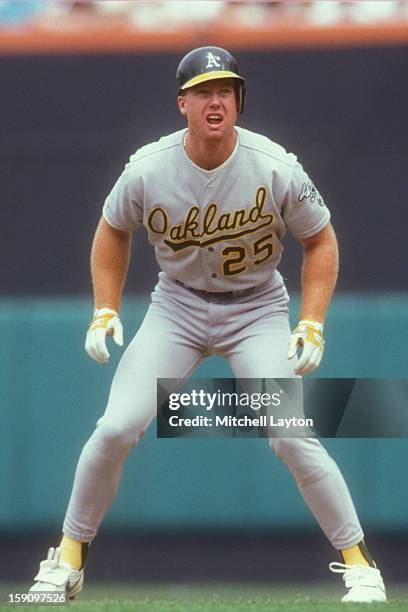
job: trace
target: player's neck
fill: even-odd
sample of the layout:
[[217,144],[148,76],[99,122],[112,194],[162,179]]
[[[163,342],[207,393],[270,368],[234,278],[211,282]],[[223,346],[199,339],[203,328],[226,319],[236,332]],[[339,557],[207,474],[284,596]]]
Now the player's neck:
[[220,141],[207,141],[197,137],[192,132],[187,132],[184,141],[185,150],[189,158],[198,166],[206,170],[212,170],[223,164],[233,152],[236,145],[237,135],[235,130]]

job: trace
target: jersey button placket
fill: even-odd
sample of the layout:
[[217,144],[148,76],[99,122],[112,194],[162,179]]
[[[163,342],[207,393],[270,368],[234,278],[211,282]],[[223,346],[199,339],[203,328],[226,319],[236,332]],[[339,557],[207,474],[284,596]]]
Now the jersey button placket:
[[[216,279],[219,275],[213,271],[215,266],[217,257],[216,250],[213,245],[209,245],[205,250],[206,255],[204,265],[205,274],[208,279]],[[205,190],[205,211],[212,202],[212,194],[214,190],[212,184],[213,178],[211,178],[208,183]],[[203,236],[204,241],[209,236]]]

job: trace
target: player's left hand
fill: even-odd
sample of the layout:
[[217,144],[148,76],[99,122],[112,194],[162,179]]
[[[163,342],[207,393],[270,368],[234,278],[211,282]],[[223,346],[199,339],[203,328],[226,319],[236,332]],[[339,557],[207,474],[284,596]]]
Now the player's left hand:
[[298,348],[303,348],[295,369],[295,373],[299,375],[307,374],[317,368],[320,364],[323,354],[324,349],[323,328],[323,324],[309,319],[305,319],[300,321],[297,326],[292,332],[289,344],[288,353],[288,359],[292,359],[296,356]]

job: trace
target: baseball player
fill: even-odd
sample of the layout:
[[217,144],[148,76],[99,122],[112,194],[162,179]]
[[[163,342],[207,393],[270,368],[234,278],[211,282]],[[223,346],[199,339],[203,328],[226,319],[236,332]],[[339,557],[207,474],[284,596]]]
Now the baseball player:
[[[194,49],[182,59],[177,70],[178,108],[187,121],[187,127],[139,149],[130,159],[106,200],[92,246],[91,267],[96,312],[86,335],[86,352],[99,363],[106,363],[110,359],[105,337],[112,335],[116,344],[123,346],[122,325],[119,316],[122,291],[128,266],[132,233],[144,225],[161,269],[144,322],[122,356],[114,377],[106,410],[80,455],[59,547],[50,549],[35,578],[32,591],[64,591],[71,600],[82,588],[86,552],[116,494],[124,460],[155,417],[157,378],[185,379],[202,359],[214,353],[227,358],[237,378],[288,378],[307,374],[319,366],[324,350],[323,322],[336,281],[338,266],[337,242],[326,204],[296,157],[266,137],[236,126],[236,122],[245,105],[245,82],[232,55],[222,48],[210,46]],[[383,579],[364,543],[362,530],[348,488],[337,466],[316,438],[269,438],[270,447],[289,467],[304,499],[329,541],[340,553],[342,562],[330,564],[331,571],[342,573],[348,591],[341,601],[356,602],[386,601]],[[282,239],[288,229],[303,245],[302,292],[299,323],[291,334],[288,319],[288,295],[278,267],[282,251]]]

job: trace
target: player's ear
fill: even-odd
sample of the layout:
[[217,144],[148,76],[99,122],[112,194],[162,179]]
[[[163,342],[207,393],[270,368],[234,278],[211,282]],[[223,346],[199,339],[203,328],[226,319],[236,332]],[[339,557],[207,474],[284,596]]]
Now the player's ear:
[[177,101],[178,99],[178,105],[180,112],[183,116],[185,116],[187,112],[186,109],[186,96],[184,95],[179,95]]

